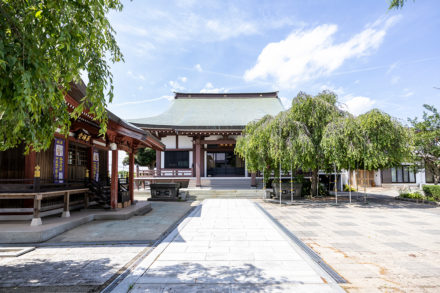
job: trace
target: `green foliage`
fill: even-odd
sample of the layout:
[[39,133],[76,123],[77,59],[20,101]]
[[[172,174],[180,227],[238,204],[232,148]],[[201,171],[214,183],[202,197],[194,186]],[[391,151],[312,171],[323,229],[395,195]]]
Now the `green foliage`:
[[413,199],[424,200],[425,198],[425,196],[419,192],[415,191],[417,192],[408,193],[410,192],[402,193],[399,195],[400,197]]
[[368,170],[373,170],[395,166],[404,161],[409,161],[411,152],[411,136],[409,131],[396,120],[387,114],[375,109],[356,117],[337,108],[337,95],[328,91],[324,91],[314,97],[301,92],[294,98],[290,109],[280,113],[275,117],[265,117],[257,122],[252,122],[247,125],[242,138],[238,140],[235,151],[247,161],[249,171],[265,170],[265,175],[273,171],[276,178],[279,173],[279,167],[281,163],[282,170],[299,169],[312,172],[311,194],[315,195],[317,186],[319,170],[333,171],[335,165],[338,170],[345,169],[355,169],[359,167]]
[[245,158],[249,171],[264,170],[266,175],[273,171],[277,177],[279,173],[279,163],[283,170],[298,169],[313,170],[313,178],[312,191],[316,191],[316,185],[319,168],[328,168],[329,163],[321,146],[322,136],[327,124],[344,114],[336,106],[337,96],[333,93],[326,90],[313,97],[301,92],[292,100],[292,107],[288,110],[280,113],[275,118],[267,116],[257,122],[252,122],[247,125],[242,137],[238,141],[236,147],[236,153]]
[[156,160],[156,151],[150,148],[144,148],[138,150],[135,156],[135,164],[141,166],[145,166],[152,167],[154,164]]
[[350,191],[355,192],[356,190],[355,188],[347,184],[345,184],[343,190],[347,192]]
[[125,178],[129,176],[129,172],[127,171],[126,171],[120,170],[122,171],[118,171],[118,177],[122,178],[121,177]]
[[403,162],[411,160],[412,152],[412,138],[409,130],[396,120],[389,115],[377,109],[374,109],[358,117],[360,130],[364,138],[364,144],[360,149],[360,159],[359,166],[366,170],[374,170],[386,168],[399,165]]
[[424,192],[427,197],[431,197],[438,201],[440,201],[440,186],[436,185],[425,185],[424,184],[423,189]]
[[434,106],[427,105],[423,105],[426,110],[423,114],[423,119],[420,121],[416,118],[409,120],[414,129],[414,148],[415,146],[414,154],[415,156],[414,161],[424,163],[426,168],[434,175],[434,183],[438,184],[440,177],[440,114]]
[[[138,149],[138,150],[135,155],[135,164],[139,166],[146,166],[151,167],[155,164],[156,156],[156,151],[152,149],[148,148],[141,148],[143,149]],[[129,166],[129,156],[126,156],[123,160],[122,164],[125,166]]]
[[[107,113],[105,109],[107,96],[110,103],[113,97],[112,76],[108,62],[116,62],[121,60],[122,56],[114,38],[114,31],[106,16],[112,10],[122,10],[122,5],[119,0],[61,1],[50,0],[46,1],[38,0],[16,1],[0,0],[0,150],[11,148],[23,143],[37,151],[49,148],[57,127],[67,136],[71,121],[79,116],[86,107],[101,126],[100,132],[103,136],[106,132]],[[82,70],[88,73],[87,93],[81,104],[74,112],[70,114],[63,96],[70,88],[70,82],[79,82]]]
[[271,115],[267,115],[258,121],[249,123],[245,128],[242,136],[237,141],[235,149],[235,153],[239,155],[246,160],[248,170],[251,172],[255,172],[259,170],[264,171],[264,182],[267,182],[270,172],[275,170],[276,168],[274,161],[269,152],[270,148],[269,144],[270,134],[269,125],[273,118]]
[[407,0],[390,0],[390,5],[388,9],[398,9],[402,8]]

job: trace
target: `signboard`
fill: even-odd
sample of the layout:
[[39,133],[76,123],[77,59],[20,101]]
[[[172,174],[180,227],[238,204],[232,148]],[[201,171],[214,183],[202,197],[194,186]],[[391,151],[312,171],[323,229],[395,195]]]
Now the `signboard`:
[[75,137],[79,140],[81,140],[85,142],[90,142],[91,136],[85,129],[80,129],[75,133]]
[[92,169],[93,173],[92,172],[92,177],[95,181],[99,181],[99,152],[96,150],[93,151]]
[[65,140],[63,139],[55,138],[54,143],[54,163],[53,168],[54,182],[57,183],[63,183],[64,181],[64,173],[65,163],[64,159],[65,149]]

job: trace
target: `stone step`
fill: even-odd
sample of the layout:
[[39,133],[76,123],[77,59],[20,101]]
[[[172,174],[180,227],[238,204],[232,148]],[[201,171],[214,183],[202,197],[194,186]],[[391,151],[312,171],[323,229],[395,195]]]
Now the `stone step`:
[[263,198],[264,194],[264,190],[260,189],[219,189],[197,188],[181,188],[179,193],[186,193],[187,196],[194,197],[197,199],[214,198]]
[[[226,188],[231,190],[236,189],[249,189],[251,186],[251,179],[249,178],[226,179],[225,179],[218,178],[214,179],[201,179],[201,186],[203,187],[218,188],[224,189]],[[191,179],[188,184],[188,188],[196,188],[196,179]],[[257,187],[262,185],[261,184],[261,180],[257,180]]]

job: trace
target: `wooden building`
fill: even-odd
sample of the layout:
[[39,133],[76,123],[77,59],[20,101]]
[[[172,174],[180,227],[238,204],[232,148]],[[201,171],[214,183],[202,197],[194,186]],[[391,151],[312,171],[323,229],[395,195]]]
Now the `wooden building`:
[[166,146],[165,150],[156,150],[156,169],[144,174],[146,177],[158,179],[165,178],[175,181],[180,177],[180,181],[189,181],[194,180],[196,186],[202,186],[202,178],[208,178],[213,179],[221,177],[251,177],[255,180],[255,175],[249,175],[246,169],[246,163],[238,156],[234,152],[237,137],[241,135],[243,129],[251,121],[259,119],[268,114],[274,116],[284,109],[276,91],[261,93],[175,93],[174,101],[168,110],[157,116],[139,119],[128,120],[138,127],[150,132]]
[[[0,220],[33,218],[33,225],[41,224],[41,216],[62,212],[64,216],[69,216],[71,210],[75,205],[82,206],[87,205],[89,200],[95,200],[112,208],[133,202],[133,191],[134,155],[137,149],[147,147],[162,151],[165,147],[159,140],[148,132],[137,127],[121,119],[112,113],[108,111],[108,126],[105,138],[99,136],[100,127],[85,110],[78,119],[72,122],[68,137],[56,133],[53,142],[47,150],[40,152],[34,152],[24,155],[24,145],[0,153]],[[79,105],[79,101],[85,96],[86,87],[82,84],[73,84],[71,89],[65,97],[65,101],[70,111]],[[118,179],[118,150],[126,151],[129,155],[129,178],[122,180]],[[112,157],[111,178],[109,178],[109,158],[110,152]]]

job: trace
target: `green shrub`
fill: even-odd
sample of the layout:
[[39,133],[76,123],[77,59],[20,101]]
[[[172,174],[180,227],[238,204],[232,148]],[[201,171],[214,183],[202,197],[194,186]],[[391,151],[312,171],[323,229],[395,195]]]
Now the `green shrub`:
[[440,201],[440,185],[424,185],[423,188],[423,190],[425,194],[427,197],[431,197],[435,199],[436,201]]
[[425,198],[422,193],[415,191],[417,192],[409,193],[411,192],[402,193],[401,192],[400,197],[413,199],[424,200]]
[[350,186],[347,184],[346,185],[345,183],[344,188],[343,190],[347,192],[350,191],[355,192],[356,190],[354,187]]

